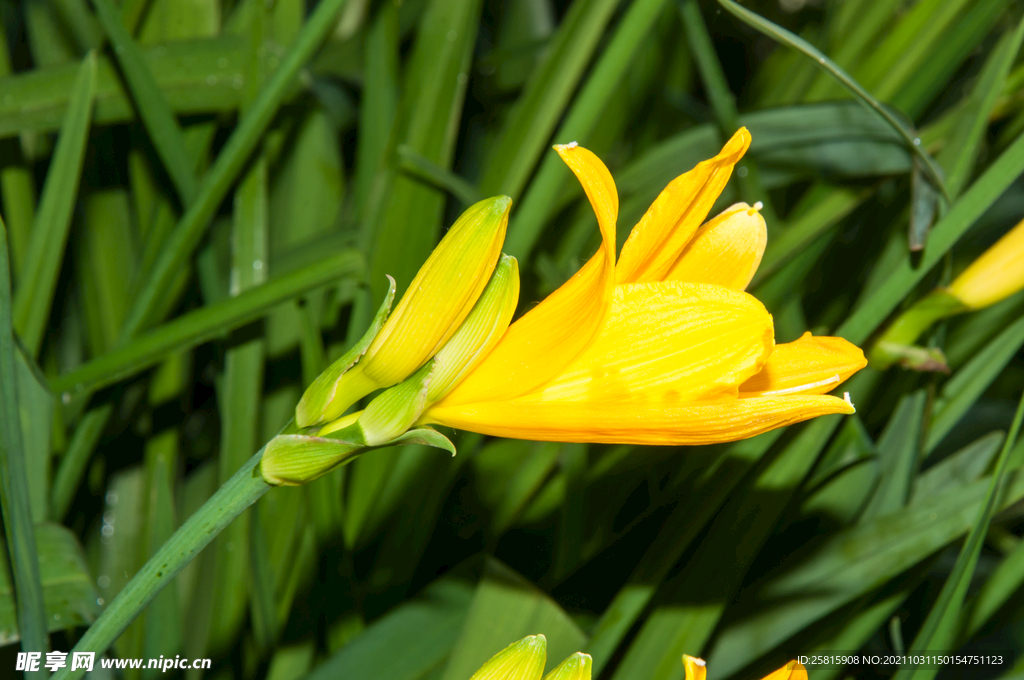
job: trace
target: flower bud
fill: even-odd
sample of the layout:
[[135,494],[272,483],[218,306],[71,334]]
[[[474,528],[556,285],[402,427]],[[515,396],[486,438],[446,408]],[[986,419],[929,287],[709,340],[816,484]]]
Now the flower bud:
[[546,638],[542,635],[535,635],[524,638],[510,645],[495,655],[469,679],[471,680],[540,680],[546,661]]
[[406,432],[417,420],[428,405],[440,399],[478,362],[483,359],[508,327],[518,300],[519,282],[517,261],[511,256],[502,256],[486,288],[463,323],[431,360],[403,382],[386,390],[374,399],[355,422],[348,416],[326,425],[317,433],[322,436],[332,433],[346,441],[360,441],[369,446],[382,446]]
[[1024,221],[1021,221],[962,272],[947,289],[954,296],[970,309],[980,309],[991,305],[1011,295],[1024,288]]
[[592,666],[592,658],[587,654],[581,652],[577,652],[569,657],[544,677],[544,680],[591,680]]
[[404,380],[431,358],[457,330],[470,312],[491,277],[505,236],[511,199],[501,196],[483,200],[468,208],[451,228],[421,268],[392,314],[370,339],[366,348],[347,365],[339,359],[307,389],[296,410],[296,422],[299,427],[307,427],[336,419],[358,400],[374,390],[392,386]]

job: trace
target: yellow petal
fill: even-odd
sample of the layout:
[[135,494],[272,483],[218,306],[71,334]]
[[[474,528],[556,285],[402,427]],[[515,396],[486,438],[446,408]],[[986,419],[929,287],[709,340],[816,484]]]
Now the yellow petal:
[[855,372],[865,367],[867,362],[861,349],[840,337],[814,337],[808,332],[796,341],[777,345],[760,372],[749,379],[740,386],[740,397],[775,396],[789,394],[823,394],[830,391],[850,377]]
[[525,399],[448,406],[441,402],[428,409],[421,422],[438,424],[494,436],[542,441],[652,445],[703,445],[744,439],[767,431],[827,414],[850,414],[856,412],[851,403],[840,398],[824,395],[796,395],[790,396],[737,399],[729,397],[706,401],[672,403],[614,402],[556,402]]
[[767,676],[762,680],[808,680],[808,675],[804,666],[796,660],[792,660],[782,668],[780,668]]
[[682,657],[685,671],[685,680],[705,680],[706,676],[706,662],[702,659],[693,657],[684,654]]
[[991,305],[1024,288],[1024,222],[1023,220],[986,251],[955,279],[948,289],[960,300],[974,310]]
[[444,400],[450,403],[465,403],[487,398],[493,400],[513,398],[549,381],[589,345],[601,326],[610,303],[614,286],[615,236],[618,202],[614,181],[607,169],[593,153],[575,144],[554,147],[580,181],[597,215],[603,241],[600,249],[573,277],[512,325],[487,357],[454,388]]
[[718,155],[697,165],[694,169],[676,178],[665,188],[630,234],[622,250],[616,273],[617,283],[658,281],[663,279],[708,213],[729,179],[733,167],[742,157],[752,140],[746,128],[740,128],[726,144]]
[[737,203],[698,229],[666,276],[665,280],[712,283],[738,290],[744,290],[752,279],[761,261],[767,240],[767,232],[764,220],[758,211],[761,206],[759,202],[753,208],[745,203]]
[[761,303],[750,295],[713,285],[674,282],[616,285],[607,319],[598,336],[564,371],[536,392],[520,398],[546,402],[612,401],[617,402],[673,402],[711,396],[735,396],[738,385],[759,371],[773,347],[772,319]]

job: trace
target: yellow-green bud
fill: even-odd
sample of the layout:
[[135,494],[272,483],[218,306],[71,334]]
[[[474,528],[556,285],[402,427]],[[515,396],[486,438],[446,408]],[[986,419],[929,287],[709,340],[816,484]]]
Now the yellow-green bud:
[[1024,288],[1024,222],[1023,220],[986,251],[960,274],[948,288],[948,291],[970,309],[979,309],[993,304]]
[[540,680],[546,661],[546,638],[542,635],[536,635],[527,637],[510,645],[495,655],[469,679],[471,680]]
[[307,427],[336,419],[358,400],[372,391],[398,384],[427,362],[453,335],[469,314],[491,277],[504,240],[511,198],[500,196],[483,200],[468,208],[451,228],[418,272],[396,308],[355,363],[336,371],[334,365],[311,385],[296,408],[296,422],[299,427]]
[[323,436],[331,433],[347,441],[362,441],[371,446],[381,446],[406,432],[415,423],[427,406],[440,399],[492,349],[509,325],[518,300],[519,285],[518,266],[514,257],[502,255],[486,288],[461,326],[431,360],[405,381],[386,390],[374,399],[355,422],[347,416],[324,426],[318,434]]
[[592,664],[592,658],[588,655],[581,652],[577,652],[569,657],[549,673],[544,676],[544,680],[591,680]]

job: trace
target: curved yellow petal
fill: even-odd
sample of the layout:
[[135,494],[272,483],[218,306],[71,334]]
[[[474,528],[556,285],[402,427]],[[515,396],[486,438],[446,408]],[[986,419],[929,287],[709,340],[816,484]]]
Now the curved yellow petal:
[[788,663],[783,667],[766,676],[762,680],[808,680],[808,675],[806,669],[799,661],[793,660]]
[[499,437],[545,441],[655,445],[703,445],[744,439],[767,431],[827,414],[850,414],[856,412],[851,403],[840,398],[824,395],[797,395],[777,397],[726,398],[704,401],[671,403],[617,402],[556,402],[525,399],[457,405],[436,404],[426,411],[421,421]]
[[685,680],[705,680],[706,676],[706,663],[703,659],[697,658],[684,654],[682,657],[685,674]]
[[727,182],[734,166],[743,156],[751,142],[750,132],[741,127],[726,144],[718,155],[700,163],[690,171],[676,178],[665,188],[631,232],[621,252],[616,272],[616,281],[620,283],[658,281],[664,278],[683,249],[705,218]]
[[615,236],[618,202],[614,181],[604,164],[591,152],[573,143],[554,147],[580,181],[597,215],[602,237],[602,247],[573,277],[512,325],[488,356],[446,396],[445,401],[451,403],[509,399],[528,392],[549,381],[588,346],[600,329],[611,301],[614,286]]
[[760,202],[752,207],[743,202],[732,206],[699,228],[664,278],[670,280],[711,283],[738,290],[744,290],[752,279],[761,261],[767,241],[767,232],[765,222],[759,212]]
[[712,396],[735,396],[738,385],[759,371],[773,349],[773,330],[771,317],[760,302],[750,295],[713,285],[676,282],[616,285],[606,322],[593,342],[561,373],[537,391],[520,398],[548,402],[612,401],[617,402],[674,402]]
[[846,340],[838,337],[814,337],[808,332],[794,342],[777,345],[760,372],[753,376],[740,386],[740,398],[790,394],[823,394],[830,391],[850,377],[854,373],[866,366],[867,362],[862,350]]

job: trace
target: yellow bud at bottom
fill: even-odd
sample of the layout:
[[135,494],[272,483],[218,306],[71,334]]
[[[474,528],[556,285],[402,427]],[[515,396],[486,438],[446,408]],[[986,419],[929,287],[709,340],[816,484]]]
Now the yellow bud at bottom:
[[592,658],[587,654],[581,652],[577,652],[569,657],[544,677],[544,680],[591,680],[592,664]]
[[496,654],[473,675],[469,680],[540,680],[546,661],[546,638],[542,635],[534,635],[515,642]]

